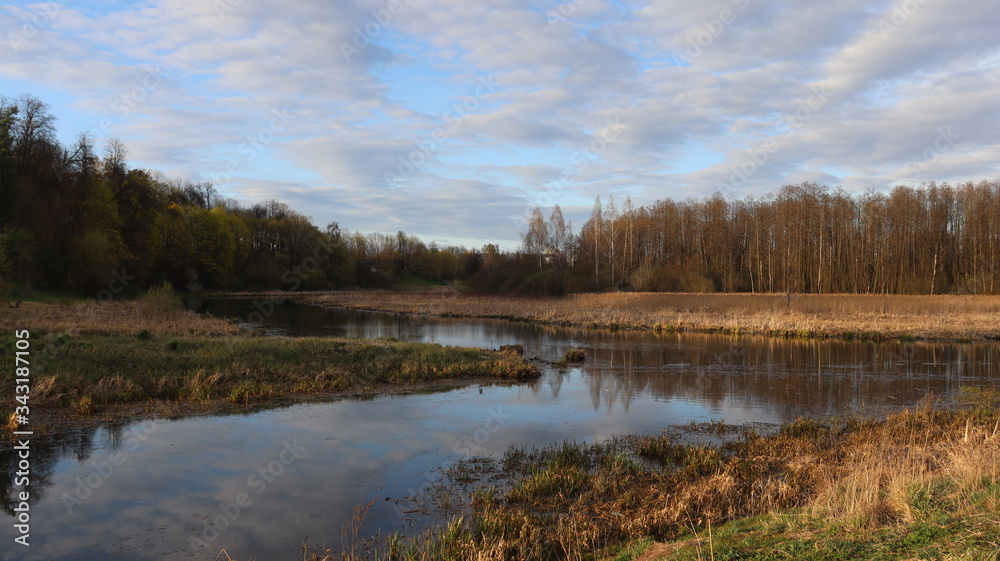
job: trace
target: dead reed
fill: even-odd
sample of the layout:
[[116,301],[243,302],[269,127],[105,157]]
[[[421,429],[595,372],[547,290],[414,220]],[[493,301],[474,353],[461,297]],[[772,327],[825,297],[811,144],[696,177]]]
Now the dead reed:
[[[622,437],[596,444],[566,442],[539,449],[511,448],[497,465],[500,475],[473,489],[468,513],[411,540],[392,535],[383,546],[344,555],[343,559],[425,560],[588,559],[665,559],[750,558],[754,559],[799,558],[847,559],[860,558],[906,559],[918,552],[947,554],[959,558],[994,558],[1000,538],[1000,473],[1000,420],[995,392],[986,405],[963,411],[937,409],[928,405],[877,420],[847,418],[824,421],[801,419],[766,437],[745,428],[738,438],[720,447],[679,445],[667,435]],[[648,546],[676,540],[677,544]]]
[[965,339],[1000,338],[1000,296],[917,296],[833,294],[829,295],[641,293],[576,294],[563,298],[532,299],[492,297],[434,291],[345,291],[304,295],[303,300],[314,304],[393,312],[458,317],[493,318],[614,329],[652,329],[660,331],[682,330],[708,332],[749,333],[788,336],[830,336],[852,338],[896,338]]

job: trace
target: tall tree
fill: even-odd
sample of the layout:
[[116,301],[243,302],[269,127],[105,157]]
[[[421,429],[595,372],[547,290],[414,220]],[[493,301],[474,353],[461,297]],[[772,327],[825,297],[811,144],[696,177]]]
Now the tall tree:
[[572,243],[572,233],[570,227],[566,222],[561,209],[559,205],[555,205],[551,213],[546,227],[546,231],[548,239],[548,245],[555,257],[557,264],[564,265]]
[[532,215],[528,222],[528,228],[522,237],[522,245],[525,253],[536,257],[539,269],[543,267],[546,251],[550,244],[548,229],[540,208],[536,206],[533,211]]

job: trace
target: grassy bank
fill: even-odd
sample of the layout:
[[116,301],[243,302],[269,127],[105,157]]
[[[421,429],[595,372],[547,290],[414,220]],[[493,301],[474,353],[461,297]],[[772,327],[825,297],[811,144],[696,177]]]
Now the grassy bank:
[[341,552],[314,550],[313,559],[480,560],[533,559],[537,560],[770,559],[906,559],[917,558],[996,559],[1000,548],[1000,424],[996,396],[987,394],[976,408],[960,411],[924,407],[899,413],[882,420],[842,419],[826,421],[799,420],[766,437],[742,428],[725,446],[680,445],[669,435],[620,437],[601,444],[564,443],[540,449],[511,448],[502,458],[475,458],[450,470],[451,485],[473,481],[465,514],[413,540],[392,536],[369,549],[353,547]]
[[[247,404],[292,397],[381,392],[415,385],[470,378],[513,380],[537,377],[538,369],[514,354],[389,340],[269,337],[242,331],[227,321],[202,317],[179,308],[168,298],[152,298],[141,301],[97,305],[79,302],[70,304],[25,303],[0,315],[3,334],[0,338],[1,352],[14,356],[14,330],[30,329],[32,381],[30,402],[34,413],[47,409],[71,410],[83,416],[142,402],[191,403],[202,408],[215,403]],[[15,405],[12,383],[0,390],[0,410],[6,420]]]
[[627,293],[581,294],[561,298],[525,299],[478,296],[445,291],[410,291],[403,293],[380,291],[347,291],[304,295],[303,300],[316,304],[384,311],[442,316],[509,319],[596,328],[739,333],[812,337],[825,336],[866,339],[915,338],[966,340],[1000,337],[1000,297],[985,296],[808,295]]

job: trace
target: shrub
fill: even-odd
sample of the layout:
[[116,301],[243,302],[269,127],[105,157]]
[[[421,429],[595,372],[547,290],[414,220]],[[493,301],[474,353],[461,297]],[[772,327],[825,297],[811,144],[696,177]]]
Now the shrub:
[[182,309],[182,303],[179,297],[176,295],[172,286],[169,282],[165,282],[159,285],[152,286],[140,300],[140,304],[147,312],[160,313],[173,312]]

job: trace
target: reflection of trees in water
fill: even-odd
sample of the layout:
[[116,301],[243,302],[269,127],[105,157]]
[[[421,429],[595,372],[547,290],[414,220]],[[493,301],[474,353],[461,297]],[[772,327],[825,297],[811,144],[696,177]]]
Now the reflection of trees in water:
[[545,382],[549,388],[553,398],[558,399],[563,384],[569,375],[569,371],[561,369],[544,377]]
[[[810,340],[694,334],[659,334],[626,330],[610,332],[496,320],[443,318],[322,308],[301,304],[286,303],[276,307],[270,322],[320,330],[333,334],[369,337],[387,336],[406,340],[447,341],[453,344],[496,347],[510,343],[524,344],[528,355],[554,361],[572,346],[589,347],[585,367],[593,408],[620,406],[628,409],[636,396],[645,393],[664,398],[686,398],[715,407],[767,408],[786,420],[802,415],[836,414],[872,406],[911,404],[929,392],[949,395],[965,384],[995,383],[1000,351],[998,344],[872,343],[837,340]],[[544,385],[557,397],[567,376],[578,370],[571,368],[568,374],[551,374],[531,385],[531,392],[539,393]],[[220,315],[246,315],[253,301],[226,301]]]
[[687,334],[665,337],[635,333],[595,339],[585,366],[593,407],[621,406],[627,410],[636,395],[647,394],[666,399],[689,399],[717,408],[768,408],[784,421],[807,415],[835,415],[874,407],[912,405],[932,391],[935,395],[952,395],[965,385],[996,385],[1000,366],[1000,344],[890,343],[853,342],[838,340],[808,340]]
[[[30,494],[29,504],[34,504],[44,497],[47,488],[51,486],[54,468],[62,458],[71,458],[81,463],[89,460],[94,449],[99,429],[94,427],[77,427],[70,429],[62,430],[44,437],[31,437],[29,445],[30,451],[30,482],[27,489],[14,485],[17,475],[19,458],[18,451],[13,449],[16,441],[0,450],[0,464],[3,468],[0,472],[0,489],[3,489],[3,500],[0,508],[9,515],[13,516],[13,509],[20,501],[16,499],[20,492],[27,490]],[[120,449],[126,429],[129,425],[122,424],[101,426],[105,442],[110,452]]]
[[643,353],[629,347],[618,350],[596,350],[593,361],[589,362],[590,384],[590,393],[593,407],[596,412],[602,405],[610,410],[616,405],[622,406],[627,412],[634,398],[642,393],[651,377],[642,375],[642,371],[647,363]]

